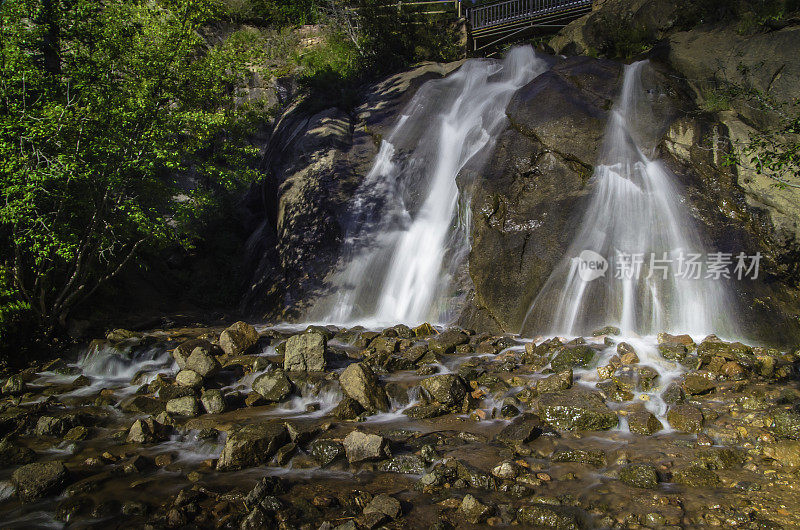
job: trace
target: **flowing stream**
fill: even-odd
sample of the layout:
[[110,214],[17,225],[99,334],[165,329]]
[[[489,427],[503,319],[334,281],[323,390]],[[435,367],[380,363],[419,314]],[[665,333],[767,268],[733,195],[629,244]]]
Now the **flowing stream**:
[[600,163],[596,166],[592,194],[566,258],[556,267],[529,310],[522,331],[529,333],[545,331],[574,336],[607,324],[617,324],[625,335],[635,334],[644,335],[667,331],[703,336],[712,332],[731,333],[730,316],[733,312],[722,281],[703,274],[698,278],[692,263],[707,255],[701,238],[684,204],[673,174],[653,156],[658,129],[664,122],[659,113],[660,99],[665,97],[650,81],[650,68],[646,60],[626,66],[621,93],[608,122]]
[[332,280],[333,295],[312,312],[312,318],[328,323],[379,325],[401,323],[414,324],[426,321],[445,322],[451,319],[458,299],[454,294],[454,280],[469,249],[469,182],[462,182],[461,191],[455,179],[467,169],[477,170],[506,123],[505,108],[513,93],[548,68],[547,62],[536,56],[531,46],[512,49],[503,62],[481,59],[468,60],[456,73],[446,78],[426,83],[407,106],[391,134],[382,142],[379,154],[353,202],[352,221],[347,234],[341,269]]

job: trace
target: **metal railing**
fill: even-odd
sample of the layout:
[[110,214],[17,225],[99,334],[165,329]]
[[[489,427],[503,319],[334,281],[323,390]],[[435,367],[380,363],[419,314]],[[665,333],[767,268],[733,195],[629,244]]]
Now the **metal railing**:
[[579,8],[591,7],[592,0],[509,0],[488,5],[474,7],[469,10],[469,20],[472,30],[476,31],[492,27],[554,14]]

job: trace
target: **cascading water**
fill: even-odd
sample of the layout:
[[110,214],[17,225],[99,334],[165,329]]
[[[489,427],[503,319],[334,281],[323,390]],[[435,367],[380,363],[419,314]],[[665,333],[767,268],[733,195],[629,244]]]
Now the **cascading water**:
[[622,91],[607,126],[601,160],[594,173],[594,188],[579,229],[564,260],[558,265],[534,301],[523,325],[523,332],[549,332],[569,335],[584,334],[605,324],[617,324],[625,334],[650,334],[667,331],[704,335],[710,332],[729,333],[731,309],[723,282],[703,275],[695,280],[695,268],[688,274],[681,274],[705,249],[668,169],[652,158],[660,122],[656,109],[662,96],[657,89],[645,87],[650,70],[645,60],[626,67]]
[[313,311],[311,317],[328,323],[413,324],[429,320],[443,322],[451,318],[453,310],[452,291],[453,279],[468,251],[469,193],[460,193],[455,179],[468,167],[477,168],[506,123],[505,108],[513,93],[548,68],[547,63],[536,56],[530,46],[512,49],[503,62],[479,59],[467,61],[457,72],[447,78],[426,83],[408,105],[393,131],[382,143],[377,158],[353,200],[353,220],[347,234],[341,268],[333,280],[333,295]]

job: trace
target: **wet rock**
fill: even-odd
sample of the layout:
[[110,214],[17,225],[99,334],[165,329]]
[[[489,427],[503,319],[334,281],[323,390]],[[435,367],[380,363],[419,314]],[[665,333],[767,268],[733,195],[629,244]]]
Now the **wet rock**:
[[22,502],[31,502],[46,495],[58,492],[66,485],[68,478],[68,471],[60,461],[28,464],[18,468],[11,474],[11,481],[17,488],[17,492]]
[[32,450],[15,442],[9,438],[4,438],[0,443],[0,467],[6,468],[11,466],[28,464],[36,459],[36,453]]
[[660,343],[658,346],[658,351],[663,358],[669,360],[679,362],[686,358],[688,351],[685,345],[678,343]]
[[772,423],[771,430],[776,436],[796,440],[800,440],[800,413],[790,410],[780,410],[772,413]]
[[794,468],[800,467],[800,441],[785,441],[763,446],[763,452],[764,456],[774,459],[783,466]]
[[148,418],[149,419],[139,419],[135,421],[129,430],[126,440],[128,443],[145,444],[154,443],[158,441],[162,438],[163,426],[153,420]]
[[284,369],[287,371],[321,371],[325,370],[325,353],[327,341],[325,335],[314,331],[310,331],[290,337],[285,344]]
[[554,452],[551,458],[551,461],[556,462],[575,462],[587,464],[600,468],[601,467],[605,467],[607,461],[605,452],[598,450],[585,450],[571,449],[569,450],[562,450]]
[[327,466],[346,454],[342,444],[333,440],[323,439],[313,441],[309,446],[309,451],[312,457],[318,462],[321,467]]
[[725,447],[713,447],[697,451],[697,458],[703,465],[709,469],[716,470],[734,469],[742,466],[747,458],[743,451],[737,449]]
[[614,326],[605,326],[605,327],[592,331],[592,336],[597,337],[608,335],[615,335],[613,336],[619,335],[621,331],[618,327]]
[[451,329],[443,332],[428,340],[429,349],[435,353],[442,354],[454,353],[457,346],[468,343],[469,341],[469,336],[461,331],[456,329]]
[[192,395],[172,399],[166,402],[166,413],[175,414],[181,416],[193,417],[199,415],[201,411],[200,409],[200,405],[196,396]]
[[386,446],[386,440],[382,437],[378,435],[365,433],[358,431],[353,431],[344,438],[343,443],[349,463],[355,463],[368,460],[377,460],[389,457]]
[[122,503],[121,513],[126,516],[142,516],[146,515],[149,511],[149,505],[143,501],[129,500]]
[[492,511],[490,507],[481,503],[481,502],[473,496],[468,493],[463,499],[457,511],[457,515],[472,524],[480,524],[490,515]]
[[579,345],[561,348],[556,354],[551,361],[551,366],[554,371],[560,372],[577,367],[589,368],[594,360],[596,353],[594,349],[586,345]]
[[450,413],[450,409],[446,406],[439,403],[432,403],[430,404],[417,404],[404,410],[403,413],[411,419],[427,419],[442,416]]
[[223,471],[239,469],[258,465],[268,462],[275,452],[289,441],[289,437],[285,427],[282,423],[271,422],[247,425],[229,436],[217,462],[217,470]]
[[520,523],[540,528],[554,528],[560,530],[578,530],[580,527],[579,522],[576,516],[559,507],[546,504],[534,504],[521,507],[517,513],[517,518]]
[[648,464],[628,464],[621,469],[619,473],[619,480],[628,485],[639,488],[652,489],[658,487],[659,479],[655,466]]
[[18,395],[24,393],[26,389],[26,383],[18,373],[9,377],[5,380],[0,388],[0,393],[3,395]]
[[36,425],[34,431],[37,436],[56,436],[61,437],[70,429],[79,423],[79,419],[74,415],[67,415],[62,417],[46,416],[39,417]]
[[711,336],[706,338],[697,347],[697,354],[706,362],[714,357],[721,357],[727,360],[734,360],[742,362],[750,366],[755,365],[755,359],[752,348],[743,344],[738,342],[730,343],[722,341],[715,337]]
[[389,411],[389,402],[387,394],[370,367],[364,363],[355,363],[350,365],[340,374],[339,381],[341,387],[343,391],[347,396],[356,401],[368,412],[373,413],[380,411],[385,412]]
[[633,347],[628,342],[622,342],[617,345],[617,353],[623,365],[637,364],[639,362],[639,358],[637,353]]
[[387,461],[381,463],[380,470],[386,472],[405,474],[411,474],[420,475],[426,472],[426,462],[419,456],[412,454],[406,455],[398,455]]
[[435,401],[447,406],[454,406],[458,405],[463,401],[467,394],[467,388],[462,379],[457,374],[444,374],[429,377],[421,381],[420,385],[430,396]]
[[701,466],[693,465],[677,471],[673,475],[673,481],[687,486],[708,488],[711,487],[717,487],[721,485],[721,481],[718,475],[713,471]]
[[684,396],[683,391],[680,385],[676,383],[670,383],[667,387],[661,394],[661,398],[668,404],[674,404],[678,403],[683,400]]
[[514,419],[509,425],[507,425],[496,435],[496,441],[511,445],[515,445],[527,443],[537,438],[542,432],[543,423],[539,416],[531,413],[526,413]]
[[562,391],[571,388],[573,383],[573,373],[572,368],[568,370],[551,375],[541,380],[537,384],[536,389],[539,394]]
[[617,415],[607,407],[601,396],[597,393],[585,391],[578,391],[550,393],[540,396],[537,401],[539,416],[547,423],[557,428],[567,430],[606,430],[616,427],[618,423]]
[[703,427],[703,413],[697,408],[690,405],[676,405],[671,407],[667,414],[667,419],[672,427],[679,431],[690,433],[698,433],[702,431]]
[[292,390],[292,383],[282,371],[275,371],[266,373],[258,377],[253,383],[252,388],[268,402],[279,402],[289,396]]
[[342,420],[353,420],[359,417],[365,410],[359,402],[349,397],[344,397],[335,408],[331,411],[331,415],[336,418]]
[[666,333],[661,332],[657,336],[657,340],[659,344],[671,343],[672,344],[680,344],[684,346],[688,349],[694,349],[696,346],[692,338],[688,335],[673,335]]
[[196,372],[188,369],[183,370],[179,371],[175,378],[176,383],[182,386],[192,388],[199,388],[203,383],[203,377]]
[[205,411],[209,414],[220,414],[224,412],[226,408],[226,404],[225,399],[221,391],[217,389],[204,390],[201,396],[201,403]]
[[220,348],[229,356],[243,355],[258,342],[258,334],[252,326],[244,322],[240,321],[233,324],[221,333],[219,339]]
[[393,520],[399,518],[402,512],[400,502],[392,496],[384,494],[379,494],[374,497],[364,509],[363,514],[377,513],[382,514]]
[[190,354],[186,360],[184,369],[193,371],[203,378],[209,377],[215,374],[222,367],[210,350],[203,347],[196,347]]
[[412,328],[414,335],[419,338],[424,338],[437,333],[436,329],[432,325],[428,323],[424,323],[419,326]]
[[66,499],[59,503],[55,511],[55,516],[56,520],[68,523],[83,514],[91,513],[91,511],[94,506],[94,502],[89,497],[77,497]]
[[286,493],[288,489],[286,482],[279,477],[267,476],[259,480],[256,484],[244,498],[245,503],[249,506],[254,506],[259,505],[264,497],[278,495]]
[[701,395],[710,393],[715,390],[717,385],[710,375],[711,374],[693,373],[685,376],[682,386],[685,393],[691,395]]
[[630,431],[634,433],[645,435],[651,435],[663,429],[663,425],[659,419],[655,415],[648,411],[639,411],[629,414],[627,418]]
[[197,390],[191,388],[177,385],[165,384],[159,388],[158,393],[159,398],[163,401],[167,401],[181,397],[194,396]]
[[213,344],[206,340],[202,339],[193,339],[182,343],[174,349],[171,353],[176,362],[181,370],[186,368],[186,362],[195,348],[200,348],[208,352],[213,352],[214,348]]

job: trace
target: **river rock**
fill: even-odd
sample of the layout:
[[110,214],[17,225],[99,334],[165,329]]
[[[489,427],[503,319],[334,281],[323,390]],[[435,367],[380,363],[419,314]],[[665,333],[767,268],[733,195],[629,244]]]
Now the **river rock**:
[[254,381],[252,386],[254,391],[258,392],[266,401],[273,402],[278,402],[289,396],[292,390],[292,383],[282,371],[275,371],[266,373],[260,376]]
[[663,358],[668,360],[680,362],[687,356],[688,352],[687,348],[684,344],[678,343],[660,343],[658,346],[658,351]]
[[596,355],[596,351],[588,345],[578,345],[577,346],[565,347],[558,351],[551,361],[551,366],[554,371],[559,372],[565,371],[576,367],[589,368]]
[[233,324],[222,332],[219,339],[220,348],[229,356],[235,356],[244,354],[257,343],[259,337],[257,331],[250,325],[244,322],[240,321]]
[[367,412],[374,413],[379,411],[384,412],[389,412],[389,401],[385,390],[381,385],[371,368],[366,363],[352,363],[339,375],[339,382],[343,392],[349,397],[359,403]]
[[287,371],[324,371],[326,366],[325,357],[325,353],[327,341],[324,334],[314,331],[310,331],[290,337],[285,343],[284,369]]
[[263,423],[246,425],[229,436],[217,462],[217,470],[223,471],[239,469],[260,465],[267,462],[280,447],[289,442],[289,436],[284,424],[276,422]]
[[214,346],[209,341],[202,339],[192,339],[182,343],[173,350],[171,354],[181,370],[186,368],[186,362],[191,354],[196,348],[200,348],[208,352],[214,352]]
[[385,494],[380,494],[375,496],[364,509],[363,514],[378,513],[382,514],[393,520],[399,518],[402,512],[400,502],[392,496]]
[[166,413],[175,414],[181,416],[193,417],[199,415],[201,411],[200,409],[200,405],[196,396],[190,395],[169,400],[166,404]]
[[457,374],[444,374],[429,377],[421,381],[420,386],[430,395],[432,399],[439,403],[450,407],[459,405],[463,401],[467,394],[467,388],[462,379]]
[[425,473],[426,463],[421,457],[414,454],[404,454],[395,456],[389,460],[381,463],[380,470],[385,472],[405,474],[421,475]]
[[463,499],[457,511],[457,515],[464,518],[468,522],[472,524],[481,524],[491,512],[491,508],[487,505],[483,504],[470,494],[467,494]]
[[126,440],[129,443],[143,444],[154,443],[160,440],[160,435],[163,427],[152,419],[148,418],[149,419],[137,419],[133,424],[129,430]]
[[203,377],[196,372],[189,369],[185,369],[180,371],[176,374],[175,379],[176,383],[182,386],[190,388],[199,388],[203,383]]
[[800,440],[800,413],[792,410],[777,410],[772,415],[772,423],[771,430],[776,436],[796,440]]
[[18,395],[23,393],[26,389],[26,384],[19,374],[16,374],[9,377],[5,380],[0,388],[0,392],[3,395]]
[[645,435],[651,435],[659,431],[663,428],[663,424],[661,422],[655,415],[648,411],[639,411],[631,413],[627,417],[629,430],[634,433]]
[[0,440],[0,465],[4,468],[31,463],[36,459],[37,455],[34,451],[18,443],[15,443],[9,436]]
[[529,412],[517,417],[509,424],[502,429],[496,436],[497,441],[511,445],[515,445],[527,443],[537,438],[542,433],[543,421],[536,415]]
[[572,387],[573,379],[573,373],[572,369],[568,369],[568,370],[551,375],[539,381],[536,386],[537,393],[541,394],[566,390]]
[[620,470],[619,477],[620,481],[630,486],[648,489],[653,489],[657,487],[659,482],[658,475],[655,466],[648,464],[640,464],[629,464],[625,466]]
[[331,412],[331,415],[336,418],[342,420],[353,420],[359,417],[365,410],[363,406],[357,401],[349,397],[345,396]]
[[335,440],[325,439],[321,439],[313,441],[309,445],[309,452],[314,459],[318,462],[321,467],[324,467],[330,464],[339,458],[345,455],[345,451],[343,445]]
[[220,414],[224,412],[226,408],[226,404],[224,396],[221,390],[215,389],[210,389],[202,392],[201,399],[201,403],[203,407],[208,414]]
[[439,334],[428,340],[429,348],[432,351],[438,354],[445,354],[455,352],[456,347],[469,342],[469,336],[461,331],[456,329],[450,329]]
[[715,472],[701,466],[697,465],[693,465],[676,471],[673,475],[673,481],[680,484],[693,487],[711,488],[721,486],[721,481],[719,477]]
[[667,419],[672,427],[679,431],[690,433],[698,433],[702,431],[703,427],[703,414],[698,408],[690,405],[675,405],[667,412]]
[[377,460],[389,457],[386,447],[386,440],[382,437],[378,435],[365,433],[358,431],[353,431],[346,436],[343,442],[348,461],[351,463],[355,463],[368,460]]
[[581,526],[576,516],[568,511],[559,506],[554,506],[550,504],[537,503],[532,505],[522,506],[517,513],[517,520],[521,523],[536,528],[550,528],[562,530],[579,530]]
[[57,461],[27,464],[15,470],[11,476],[11,481],[17,488],[18,494],[22,502],[31,502],[46,495],[60,491],[66,484],[68,477],[68,471],[62,463]]
[[203,347],[196,347],[186,360],[184,369],[193,371],[203,378],[209,377],[215,374],[221,367],[213,353],[213,351]]
[[691,395],[701,395],[710,393],[715,390],[717,385],[710,374],[697,372],[686,375],[682,384],[682,387],[685,393]]
[[537,399],[539,416],[547,423],[557,428],[567,430],[607,430],[616,427],[618,423],[617,415],[607,407],[601,396],[597,393],[585,391],[573,391],[544,394]]

